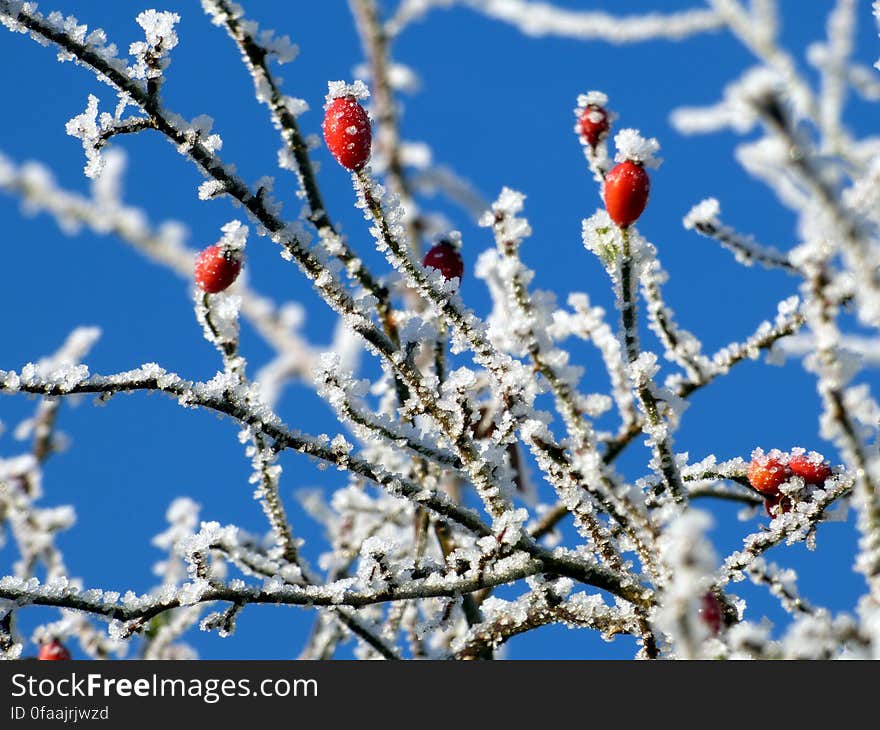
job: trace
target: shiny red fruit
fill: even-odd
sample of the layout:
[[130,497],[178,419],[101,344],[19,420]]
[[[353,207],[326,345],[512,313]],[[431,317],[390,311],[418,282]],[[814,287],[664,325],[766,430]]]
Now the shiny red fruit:
[[765,511],[769,517],[774,518],[782,514],[790,512],[792,508],[792,502],[791,498],[778,492],[776,495],[765,498],[764,503]]
[[627,227],[636,221],[645,209],[648,200],[650,189],[650,178],[642,166],[634,162],[627,160],[615,166],[606,177],[604,194],[606,209],[612,220],[620,227]]
[[698,613],[713,635],[717,635],[720,631],[723,625],[724,611],[720,601],[714,593],[708,591],[701,599],[700,606]]
[[454,245],[447,241],[441,241],[432,247],[426,254],[423,260],[423,266],[427,268],[432,268],[440,271],[446,280],[450,280],[455,278],[462,279],[464,271],[464,264],[461,256],[458,250]]
[[772,496],[778,495],[779,487],[792,475],[787,465],[774,456],[765,455],[752,460],[748,469],[747,476],[750,483],[753,488],[765,495]]
[[71,660],[71,655],[67,648],[59,641],[54,639],[41,645],[38,654],[38,660]]
[[358,171],[363,168],[370,156],[372,135],[370,121],[366,112],[354,97],[348,96],[333,99],[326,108],[322,129],[325,141],[329,150],[341,165],[351,171]]
[[241,258],[234,252],[226,251],[219,245],[213,245],[201,251],[196,260],[194,270],[195,283],[206,293],[217,293],[226,289],[233,283],[239,274],[242,264]]
[[813,462],[805,455],[792,455],[789,460],[789,467],[794,475],[801,477],[806,484],[817,486],[823,485],[826,479],[830,477],[832,473],[830,466],[825,462]]
[[581,134],[587,141],[590,146],[595,148],[599,142],[607,133],[610,127],[607,112],[603,107],[596,105],[589,105],[583,109],[578,120],[578,126]]

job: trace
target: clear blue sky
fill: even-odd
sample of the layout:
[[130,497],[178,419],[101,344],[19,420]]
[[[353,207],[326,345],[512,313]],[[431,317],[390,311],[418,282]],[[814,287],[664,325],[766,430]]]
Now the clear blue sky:
[[[679,44],[660,42],[626,46],[531,38],[465,10],[441,10],[408,30],[395,47],[395,58],[419,70],[422,92],[404,98],[403,135],[431,143],[437,161],[451,164],[491,200],[505,184],[523,191],[535,236],[522,249],[526,262],[538,271],[536,286],[558,292],[587,291],[593,301],[612,309],[606,274],[580,243],[581,219],[593,213],[599,200],[572,130],[576,94],[592,89],[605,90],[624,125],[660,139],[664,164],[654,175],[651,202],[638,227],[655,245],[672,279],[665,290],[681,324],[701,336],[708,352],[747,334],[775,312],[776,301],[796,291],[797,282],[783,273],[741,268],[726,251],[682,228],[680,220],[693,204],[710,195],[720,198],[728,222],[766,242],[788,249],[794,242],[794,220],[761,185],[750,180],[732,158],[735,135],[682,138],[667,123],[672,108],[718,100],[721,88],[753,61],[727,34],[704,35]],[[173,497],[187,494],[203,505],[203,518],[265,530],[233,424],[203,412],[181,409],[168,399],[140,395],[116,398],[104,409],[85,401],[63,407],[59,426],[73,438],[71,451],[51,458],[45,473],[45,505],[74,503],[79,522],[59,539],[73,575],[82,576],[87,587],[146,590],[155,585],[150,566],[163,556],[148,542],[165,527],[164,512]],[[154,361],[193,380],[213,377],[219,362],[194,321],[188,285],[113,239],[86,233],[66,238],[49,217],[22,218],[16,201],[0,194],[2,262],[0,368],[16,368],[56,349],[69,331],[80,324],[98,324],[105,333],[88,361],[93,372],[109,373]],[[196,0],[177,0],[160,6],[183,16],[164,94],[167,106],[188,118],[209,113],[224,141],[222,155],[250,182],[265,174],[276,175],[276,192],[292,218],[299,210],[293,175],[276,169],[277,137],[230,40],[204,17]],[[748,455],[755,446],[816,448],[836,460],[832,446],[817,439],[818,402],[812,377],[795,361],[781,368],[750,362],[693,399],[675,443],[697,460],[712,452],[722,459]],[[33,158],[53,166],[63,187],[86,190],[81,144],[63,132],[66,121],[83,110],[90,91],[112,109],[112,93],[83,68],[56,64],[54,52],[4,30],[0,35],[0,78],[4,90],[0,151],[19,161]],[[299,59],[281,69],[286,93],[305,98],[313,109],[300,119],[306,133],[318,133],[327,80],[350,78],[362,55],[345,1],[290,3],[250,0],[245,9],[263,25],[289,35],[301,48]],[[117,141],[130,154],[126,198],[156,221],[172,218],[187,224],[193,248],[215,242],[220,225],[240,214],[225,201],[199,202],[197,171],[158,135],[146,133]],[[799,547],[773,551],[774,560],[799,570],[804,596],[837,611],[851,607],[864,584],[851,568],[855,536],[852,521],[822,526],[816,554]],[[204,658],[286,658],[296,656],[313,616],[297,608],[247,607],[235,635],[226,640],[196,632],[192,640]],[[278,301],[301,300],[308,310],[307,333],[323,343],[334,319],[293,266],[283,263],[269,240],[252,237],[248,264],[252,284]],[[546,628],[510,642],[509,657],[632,657],[633,643],[622,638],[606,645],[596,635]],[[349,177],[320,149],[320,180],[332,218],[341,221],[357,250],[383,271],[359,211],[353,209]],[[55,0],[40,7],[74,14],[91,27],[102,26],[122,49],[141,35],[133,19],[148,3]],[[302,488],[336,486],[340,476],[317,471],[305,458],[285,454],[282,490],[297,533],[307,539],[314,559],[321,535],[292,496]],[[785,39],[802,64],[805,44],[822,36],[829,2],[782,1]],[[331,413],[303,386],[289,387],[279,409],[289,425],[313,432],[336,431]],[[718,545],[729,551],[757,524],[736,521],[736,506],[712,504]],[[469,269],[492,240],[457,210],[444,206],[464,235],[464,256]],[[691,6],[681,0],[559,3],[630,12]],[[858,54],[866,63],[880,56],[869,3],[863,0]],[[784,619],[780,609],[761,592],[741,583],[733,590],[754,601],[747,615]],[[0,400],[0,420],[11,427],[36,403],[9,397]],[[852,101],[847,116],[861,134],[878,122],[876,111]],[[619,464],[631,479],[643,474],[647,452],[636,443]],[[270,353],[245,329],[242,346],[253,373]],[[468,277],[461,294],[481,314],[489,303],[481,281]],[[576,358],[586,358],[585,389],[603,388],[597,357],[577,347]],[[8,430],[0,439],[0,455],[21,449]],[[0,573],[9,572],[14,552],[0,547]],[[31,608],[23,628],[52,614]]]

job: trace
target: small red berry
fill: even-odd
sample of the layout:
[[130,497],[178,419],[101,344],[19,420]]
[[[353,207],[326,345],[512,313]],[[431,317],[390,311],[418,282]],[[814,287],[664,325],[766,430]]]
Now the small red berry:
[[698,613],[713,635],[717,635],[722,628],[724,616],[724,610],[717,596],[713,592],[709,592],[702,596]]
[[329,150],[341,165],[351,171],[358,171],[363,168],[370,156],[372,135],[369,117],[363,108],[353,96],[346,96],[333,99],[326,108],[322,129],[325,141]]
[[71,655],[67,648],[57,639],[53,639],[41,645],[38,654],[38,660],[71,660]]
[[790,512],[792,508],[792,501],[790,497],[779,493],[765,498],[764,503],[766,513],[769,517],[774,518],[782,514]]
[[789,467],[794,475],[801,477],[806,484],[817,486],[821,485],[831,476],[832,472],[830,466],[825,462],[819,461],[815,462],[805,455],[792,455],[789,460]]
[[220,245],[215,244],[202,250],[196,259],[194,270],[196,284],[207,293],[217,293],[226,289],[235,281],[241,269],[242,263],[240,256],[235,252],[223,249]]
[[455,278],[462,279],[464,271],[464,264],[461,256],[458,250],[451,242],[443,240],[437,243],[427,252],[423,260],[423,266],[427,268],[432,268],[440,271],[446,280],[450,280]]
[[587,141],[590,146],[594,148],[598,145],[599,141],[606,136],[610,126],[607,111],[602,107],[594,104],[590,104],[584,108],[579,117],[578,122],[580,133]]
[[748,469],[747,476],[750,483],[753,488],[765,495],[772,496],[778,494],[779,488],[791,475],[787,465],[771,452],[771,455],[763,455],[752,460]]
[[628,160],[615,166],[606,177],[604,195],[606,210],[613,221],[620,227],[627,227],[636,221],[645,209],[648,200],[650,189],[650,178],[643,166],[632,161]]

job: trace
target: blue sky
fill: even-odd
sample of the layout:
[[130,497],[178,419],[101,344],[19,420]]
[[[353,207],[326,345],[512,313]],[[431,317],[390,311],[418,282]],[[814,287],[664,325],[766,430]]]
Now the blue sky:
[[[523,258],[538,272],[534,286],[555,291],[562,303],[569,291],[587,291],[593,301],[613,311],[606,273],[580,243],[581,220],[594,212],[599,200],[572,129],[576,95],[592,88],[608,92],[620,126],[633,126],[661,140],[664,165],[653,175],[651,200],[638,228],[655,245],[671,279],[665,290],[681,324],[702,337],[707,352],[746,336],[775,312],[776,302],[796,291],[797,281],[781,273],[739,267],[728,253],[680,226],[691,205],[710,195],[718,198],[730,224],[784,250],[795,243],[794,217],[735,164],[733,134],[683,138],[668,123],[669,112],[680,105],[715,102],[722,87],[754,62],[728,34],[708,34],[679,43],[657,42],[624,46],[529,37],[466,10],[441,10],[408,29],[395,47],[395,58],[419,71],[421,92],[403,99],[402,135],[431,144],[436,161],[451,165],[492,200],[504,185],[523,190],[534,235],[523,247]],[[72,450],[52,458],[46,467],[44,504],[76,504],[79,522],[59,539],[72,572],[90,587],[149,589],[154,583],[150,566],[162,556],[148,541],[165,527],[164,512],[173,497],[187,494],[203,505],[203,518],[239,524],[257,533],[264,529],[262,512],[250,496],[249,466],[238,445],[234,424],[157,397],[135,395],[96,409],[89,401],[64,406],[59,425],[72,439]],[[88,360],[93,372],[113,372],[153,361],[190,379],[209,379],[219,367],[215,351],[200,337],[187,284],[111,238],[85,233],[67,238],[48,217],[22,218],[16,201],[0,194],[2,264],[0,368],[15,368],[54,350],[75,325],[95,324],[105,333]],[[167,106],[186,117],[209,114],[224,140],[222,154],[249,182],[270,173],[289,218],[298,214],[294,177],[276,167],[277,138],[228,37],[208,22],[195,0],[170,1],[162,6],[183,16],[164,94]],[[805,446],[837,456],[817,435],[818,402],[812,377],[792,361],[782,368],[749,362],[694,398],[675,440],[693,458],[747,456],[753,448]],[[18,161],[34,158],[50,165],[65,188],[87,190],[81,145],[63,132],[66,121],[83,110],[90,91],[112,108],[112,93],[81,67],[57,63],[52,51],[4,31],[0,36],[0,66],[5,112],[0,117],[0,151]],[[307,99],[312,109],[300,119],[306,133],[318,133],[327,80],[348,78],[363,58],[346,1],[290,3],[249,0],[247,14],[299,44],[300,58],[281,69],[286,93]],[[189,227],[189,245],[199,248],[217,240],[219,226],[239,214],[225,201],[199,202],[195,190],[201,180],[193,166],[154,133],[118,140],[129,156],[126,199],[157,221],[174,218]],[[804,596],[836,611],[852,607],[864,584],[851,569],[855,535],[852,521],[822,526],[817,553],[798,547],[773,552],[774,560],[799,570]],[[296,656],[313,615],[295,608],[250,607],[243,612],[233,638],[194,634],[193,641],[204,658],[284,658]],[[270,241],[251,237],[248,265],[251,283],[276,301],[299,300],[307,309],[306,332],[325,342],[334,319],[295,268],[282,262]],[[632,657],[633,643],[620,639],[608,645],[589,633],[549,627],[510,642],[509,657]],[[319,179],[331,214],[377,271],[385,270],[353,201],[349,178],[321,148]],[[74,14],[124,48],[141,34],[133,19],[148,3],[57,0],[40,7]],[[310,541],[312,558],[321,534],[292,497],[298,489],[339,485],[339,476],[318,471],[303,458],[285,454],[282,489],[296,532]],[[805,69],[804,47],[824,34],[824,15],[833,3],[783,0],[784,39]],[[289,425],[313,432],[337,430],[330,412],[307,388],[292,385],[279,408]],[[731,505],[712,505],[719,548],[732,550],[757,523],[739,523]],[[493,244],[488,235],[457,209],[439,203],[464,235],[464,258],[471,272],[478,253]],[[632,12],[689,7],[692,2],[635,0],[628,2],[563,2],[559,5]],[[858,55],[866,63],[880,56],[868,0],[861,3]],[[785,617],[771,599],[742,583],[734,590],[753,601],[748,616]],[[877,126],[877,111],[851,100],[847,120],[858,134]],[[36,405],[18,397],[0,399],[0,420],[10,427]],[[461,294],[478,313],[487,313],[489,301],[481,280],[465,278]],[[241,345],[253,372],[270,355],[258,338],[245,329]],[[574,354],[586,364],[585,389],[605,387],[595,354],[576,346]],[[647,451],[635,443],[619,464],[631,479],[644,473]],[[8,431],[0,439],[0,454],[13,454],[20,448]],[[8,572],[14,553],[0,548],[0,573]],[[23,627],[49,615],[31,608]]]

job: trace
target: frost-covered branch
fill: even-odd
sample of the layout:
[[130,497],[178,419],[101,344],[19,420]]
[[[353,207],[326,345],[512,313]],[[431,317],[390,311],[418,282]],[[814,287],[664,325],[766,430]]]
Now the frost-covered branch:
[[869,428],[876,428],[877,406],[867,399],[863,389],[847,386],[849,376],[839,346],[839,331],[836,325],[837,306],[827,290],[830,285],[827,270],[822,261],[808,263],[808,279],[805,287],[811,295],[807,310],[808,323],[819,339],[815,360],[811,366],[817,374],[817,389],[823,401],[824,411],[820,422],[824,436],[838,443],[847,460],[853,467],[855,477],[854,502],[858,510],[858,524],[861,535],[860,543],[861,553],[857,560],[857,567],[865,576],[873,601],[880,606],[880,486],[880,461],[876,453],[876,448],[865,443],[866,426],[857,420],[862,411],[857,404],[873,406]]
[[349,4],[354,15],[362,46],[368,61],[372,88],[373,109],[378,129],[376,140],[377,148],[387,170],[387,177],[390,190],[400,199],[405,215],[404,221],[407,239],[417,255],[420,249],[421,230],[425,223],[420,220],[413,196],[412,185],[405,170],[398,121],[398,107],[390,78],[392,61],[390,55],[392,36],[388,34],[380,18],[380,10],[376,0],[350,0]]
[[483,603],[482,609],[487,619],[471,628],[455,649],[455,659],[476,659],[488,647],[496,649],[515,636],[548,624],[559,623],[572,627],[587,627],[599,631],[607,639],[621,633],[637,633],[638,627],[635,617],[608,606],[599,597],[580,593],[565,599],[556,586],[546,585],[511,602],[492,598]]
[[810,615],[815,614],[816,610],[804,599],[798,593],[795,580],[796,574],[791,570],[783,570],[773,563],[769,563],[761,557],[752,561],[747,571],[750,579],[756,584],[766,585],[771,594],[777,597],[784,609],[793,614],[800,613]]
[[533,2],[529,0],[403,0],[394,16],[388,23],[388,32],[395,34],[433,9],[461,5],[511,25],[530,36],[558,36],[586,40],[602,40],[613,43],[632,43],[658,39],[679,40],[688,36],[720,29],[723,21],[716,13],[703,9],[688,10],[670,14],[650,13],[628,16],[615,16],[603,12],[571,10],[543,2]]
[[22,392],[54,397],[82,394],[96,394],[105,399],[116,394],[138,391],[158,391],[175,398],[181,406],[206,408],[231,417],[245,426],[254,428],[275,441],[278,445],[347,469],[411,498],[418,496],[426,505],[467,528],[483,535],[491,533],[473,513],[459,508],[439,494],[425,496],[415,484],[398,481],[393,475],[376,473],[369,463],[349,455],[349,446],[344,439],[333,441],[326,437],[310,437],[289,430],[269,411],[251,404],[240,389],[237,377],[230,378],[220,375],[205,384],[187,381],[151,363],[139,369],[108,376],[89,375],[86,367],[81,365],[51,374],[48,378],[40,377],[34,365],[25,366],[19,374],[13,371],[0,371],[0,392],[9,393]]
[[693,208],[684,219],[685,228],[694,230],[706,237],[714,239],[734,253],[737,261],[746,265],[750,265],[756,262],[770,268],[779,268],[792,273],[796,273],[796,268],[788,259],[786,255],[776,250],[759,244],[722,223],[720,219],[720,205],[716,199],[710,197]]
[[620,267],[618,277],[624,347],[630,370],[629,374],[644,415],[642,429],[648,437],[655,452],[656,465],[662,474],[667,491],[677,501],[683,499],[684,492],[678,467],[668,431],[669,425],[661,413],[659,402],[653,390],[653,378],[654,362],[649,358],[643,358],[639,347],[637,329],[637,304],[635,286],[636,269],[634,265],[630,231],[624,230],[622,236],[623,243],[620,254]]
[[471,592],[515,581],[540,572],[543,566],[539,561],[515,560],[495,570],[485,570],[482,574],[462,577],[453,575],[418,578],[384,590],[374,591],[351,590],[347,580],[324,586],[294,586],[271,580],[264,588],[250,587],[242,584],[212,585],[205,581],[186,584],[179,590],[164,598],[133,595],[120,603],[118,593],[96,589],[81,591],[69,586],[66,581],[42,584],[34,578],[29,581],[7,577],[0,579],[0,599],[14,601],[21,605],[51,606],[81,611],[124,623],[142,622],[167,611],[184,606],[221,601],[240,605],[263,604],[306,606],[347,607],[356,608],[399,600],[447,596]]

